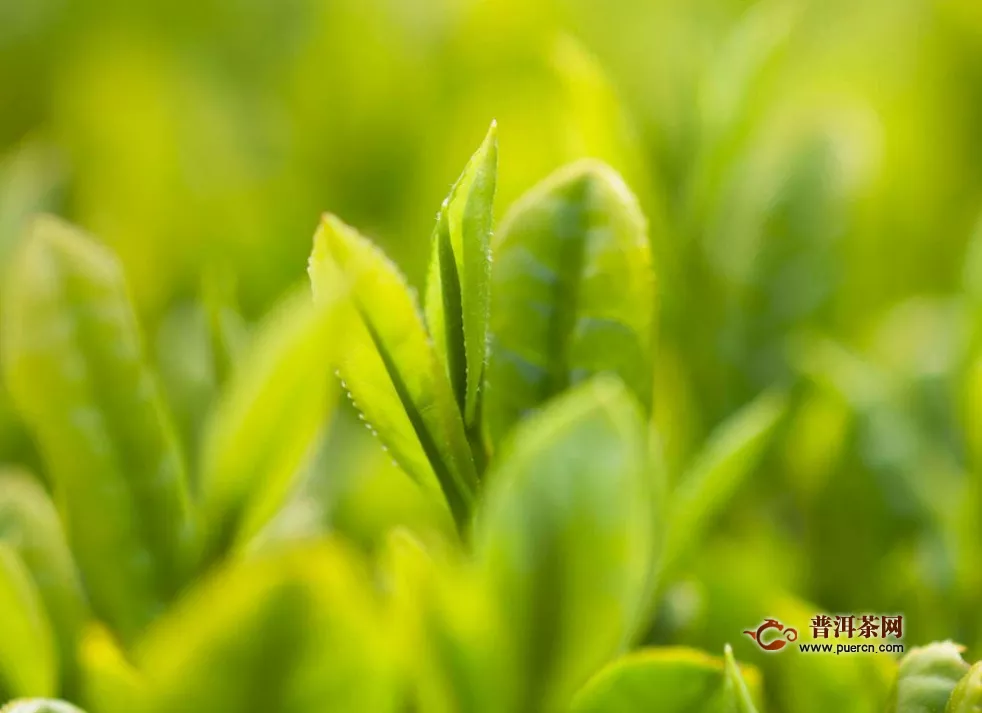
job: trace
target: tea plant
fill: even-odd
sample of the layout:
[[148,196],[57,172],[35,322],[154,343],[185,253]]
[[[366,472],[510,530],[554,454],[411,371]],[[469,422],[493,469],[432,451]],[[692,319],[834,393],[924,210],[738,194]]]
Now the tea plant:
[[[721,659],[688,648],[644,646],[666,582],[677,571],[747,474],[756,467],[786,407],[783,393],[765,392],[717,430],[683,473],[668,472],[652,413],[656,285],[645,219],[631,191],[611,168],[590,160],[561,169],[518,200],[492,235],[498,147],[494,125],[439,210],[422,307],[397,268],[373,243],[332,214],[320,221],[309,264],[313,300],[304,290],[289,296],[257,329],[214,403],[194,458],[189,459],[149,365],[121,270],[111,252],[59,219],[35,219],[11,266],[2,294],[2,360],[7,386],[44,459],[44,485],[24,472],[4,472],[0,493],[0,700],[39,697],[9,704],[4,713],[73,711],[71,705],[42,699],[60,695],[94,713],[205,711],[671,711],[756,711],[764,690],[757,669],[738,666],[729,646]],[[279,528],[333,412],[338,383],[396,464],[436,506],[428,527],[392,529],[380,551],[365,556],[339,532],[282,532]],[[948,643],[913,652],[899,667],[893,710],[966,712],[978,708],[979,677]]]

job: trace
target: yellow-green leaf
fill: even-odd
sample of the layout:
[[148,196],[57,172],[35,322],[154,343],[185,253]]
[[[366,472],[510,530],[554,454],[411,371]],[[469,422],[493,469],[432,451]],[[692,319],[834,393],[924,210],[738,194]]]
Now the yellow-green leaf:
[[560,170],[521,198],[509,211],[495,239],[492,281],[491,350],[485,399],[487,428],[495,444],[515,422],[539,408],[546,400],[594,374],[611,371],[619,376],[644,406],[650,401],[650,362],[654,316],[654,279],[646,223],[635,198],[617,173],[597,161],[584,161]]
[[743,673],[735,661],[731,647],[728,643],[725,648],[725,679],[724,694],[725,700],[724,713],[758,713]]
[[425,302],[426,319],[437,351],[448,372],[456,399],[468,427],[474,426],[479,414],[478,407],[487,358],[488,329],[490,312],[491,237],[497,169],[497,141],[496,126],[493,122],[484,142],[470,160],[441,207],[433,237],[432,253]]
[[147,680],[151,713],[170,713],[183,709],[193,700],[195,710],[228,713],[305,713],[316,710],[385,713],[393,710],[396,692],[392,656],[386,646],[387,636],[366,576],[351,555],[334,543],[320,543],[300,549],[240,562],[199,585],[153,627],[137,652],[137,661]]
[[663,565],[667,570],[675,565],[688,549],[695,546],[721,507],[730,499],[742,482],[757,466],[772,432],[786,409],[786,400],[783,394],[776,392],[765,392],[726,421],[713,433],[682,477],[680,483],[671,497],[670,520]]
[[0,542],[9,546],[17,553],[31,575],[50,621],[57,644],[63,685],[71,689],[75,683],[75,652],[81,626],[87,614],[87,604],[80,579],[66,542],[54,505],[47,494],[38,482],[25,473],[14,471],[2,471],[0,475]]
[[107,630],[100,625],[91,624],[82,637],[79,654],[82,677],[81,701],[88,709],[102,713],[145,713],[147,705],[147,694],[144,681],[141,675],[125,657],[118,644]]
[[393,638],[401,641],[404,666],[413,684],[408,692],[417,708],[428,713],[494,713],[513,709],[513,691],[502,644],[506,627],[499,621],[480,578],[469,562],[460,562],[438,549],[434,554],[404,530],[395,530],[387,540],[383,557],[390,601]]
[[982,662],[977,662],[960,680],[951,694],[946,707],[946,713],[979,713],[982,709]]
[[201,493],[208,532],[209,551],[213,554],[233,544],[243,544],[274,516],[287,497],[304,461],[328,419],[335,400],[335,380],[330,368],[339,327],[334,300],[321,300],[315,305],[306,289],[286,297],[263,322],[233,372],[230,381],[210,417],[202,450]]
[[145,364],[142,341],[119,264],[108,250],[68,224],[48,216],[34,220],[11,267],[2,302],[3,362],[5,378],[20,413],[33,432],[43,454],[66,519],[66,531],[96,613],[129,641],[155,616],[186,579],[192,559],[195,537],[182,457],[152,373]]
[[461,415],[455,404],[448,376],[438,359],[415,300],[399,270],[372,243],[334,216],[326,215],[317,233],[309,269],[316,297],[322,299],[343,285],[349,315],[339,361],[339,375],[361,413],[400,466],[423,486],[442,492],[458,523],[465,522],[471,510],[478,482]]
[[646,473],[645,433],[640,409],[627,389],[613,377],[596,377],[546,406],[540,414],[519,426],[489,472],[487,497],[476,521],[475,550],[507,627],[513,670],[524,696],[516,711],[558,711],[593,672],[622,649],[635,632],[644,597],[651,552],[651,495]]
[[50,696],[56,693],[58,685],[58,662],[53,634],[40,596],[28,570],[16,553],[9,545],[0,542],[0,689],[14,696]]
[[[729,713],[754,709],[731,708],[728,690],[730,673],[723,661],[697,650],[679,647],[661,647],[633,652],[613,662],[597,673],[577,695],[571,713],[634,713],[638,711],[657,711],[661,713]],[[759,676],[755,670],[744,671],[759,690]],[[737,676],[741,676],[739,669],[734,669]]]
[[85,713],[67,702],[49,699],[28,699],[13,701],[0,709],[0,713]]

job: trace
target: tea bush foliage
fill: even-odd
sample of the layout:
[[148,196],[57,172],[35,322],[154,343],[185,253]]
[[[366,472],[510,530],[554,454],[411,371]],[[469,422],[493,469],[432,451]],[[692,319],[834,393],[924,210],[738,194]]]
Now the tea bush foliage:
[[[359,0],[233,3],[154,0],[138,4],[37,2],[0,10],[0,171],[0,712],[131,713],[290,711],[861,713],[968,713],[982,709],[980,530],[982,232],[978,223],[981,16],[969,0],[839,2],[710,0],[391,3]],[[821,614],[901,615],[903,653],[810,654],[797,644],[823,643],[811,620]],[[768,653],[746,634],[770,619],[797,630],[793,645]]]

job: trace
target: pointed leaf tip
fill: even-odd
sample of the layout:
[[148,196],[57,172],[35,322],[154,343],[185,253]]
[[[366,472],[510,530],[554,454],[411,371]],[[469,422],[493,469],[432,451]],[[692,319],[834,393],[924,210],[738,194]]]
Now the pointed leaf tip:
[[497,124],[492,122],[481,145],[470,158],[442,205],[432,239],[432,251],[425,303],[426,319],[439,357],[449,376],[459,408],[470,431],[476,431],[481,393],[485,372],[490,315],[491,241],[494,202],[497,180]]
[[753,702],[748,688],[741,671],[734,657],[731,645],[726,643],[724,650],[726,684],[725,685],[727,709],[733,713],[756,713],[756,708]]

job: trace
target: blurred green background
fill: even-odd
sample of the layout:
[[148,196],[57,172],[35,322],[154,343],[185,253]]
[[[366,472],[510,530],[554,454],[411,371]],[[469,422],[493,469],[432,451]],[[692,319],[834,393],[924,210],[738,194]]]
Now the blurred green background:
[[[220,374],[210,353],[209,326],[216,318],[234,346],[282,293],[301,280],[318,215],[328,209],[377,239],[421,288],[436,208],[493,117],[500,133],[499,212],[555,167],[581,156],[599,156],[622,172],[649,216],[659,284],[660,331],[653,402],[670,472],[679,472],[713,427],[768,386],[790,388],[794,403],[766,459],[702,548],[672,576],[651,639],[720,649],[759,621],[772,597],[791,592],[821,611],[905,613],[910,643],[952,637],[982,653],[982,547],[982,231],[976,228],[982,205],[982,5],[976,0],[607,0],[334,0],[0,0],[0,262],[10,251],[25,216],[41,208],[61,214],[102,238],[120,255],[165,386],[191,451]],[[375,450],[363,428],[340,420],[285,528],[309,518],[341,529],[370,549],[389,524],[421,518],[425,504]],[[37,463],[33,448],[0,394],[0,462]]]

